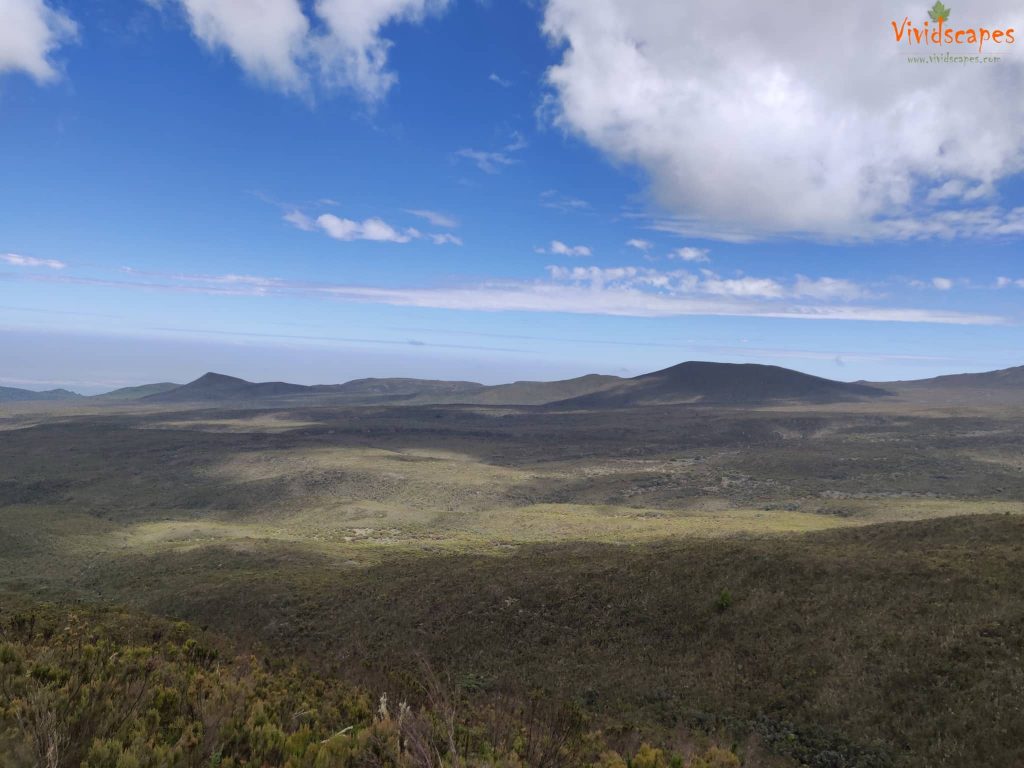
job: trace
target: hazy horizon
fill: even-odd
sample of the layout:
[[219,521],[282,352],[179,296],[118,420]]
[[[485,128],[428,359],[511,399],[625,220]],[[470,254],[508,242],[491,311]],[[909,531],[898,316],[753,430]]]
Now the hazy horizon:
[[[0,164],[13,182],[0,195],[0,381],[91,388],[188,377],[196,370],[222,366],[248,378],[285,377],[299,381],[404,375],[496,381],[563,378],[588,372],[639,373],[689,359],[774,363],[832,378],[890,380],[1010,367],[1021,363],[1024,116],[1010,94],[1024,82],[1024,60],[1008,55],[994,64],[937,68],[911,64],[888,25],[894,9],[875,0],[848,14],[841,7],[773,8],[774,32],[763,30],[761,16],[704,8],[697,15],[674,3],[608,1],[602,14],[578,0],[525,3],[423,2],[371,3],[356,17],[343,4],[268,0],[273,12],[254,21],[238,4],[169,0],[122,7],[31,0],[10,20],[11,42],[0,34]],[[979,0],[963,15],[1009,26],[1020,9],[1004,0]],[[955,120],[939,105],[954,103],[971,121]],[[901,9],[910,19],[927,18],[925,5]],[[782,30],[805,29],[795,46]]]
[[[508,360],[500,367],[467,358],[433,359],[421,351],[418,357],[397,354],[389,355],[364,350],[352,357],[338,358],[336,351],[328,348],[262,347],[257,355],[250,346],[209,343],[204,345],[186,344],[176,340],[122,339],[115,345],[106,340],[39,334],[10,334],[4,337],[8,365],[20,370],[35,371],[35,377],[0,377],[0,385],[38,391],[62,388],[87,395],[101,394],[115,389],[164,382],[185,384],[211,371],[252,381],[285,381],[298,384],[338,384],[361,378],[410,378],[471,381],[489,385],[525,380],[551,381],[593,374],[615,375],[626,378],[666,368],[690,360],[730,363],[755,363],[778,366],[839,381],[893,381],[900,380],[852,376],[849,369],[859,367],[856,361],[829,359],[787,359],[782,353],[773,361],[769,353],[752,351],[720,357],[706,356],[672,357],[670,351],[660,350],[647,368],[631,369],[609,365],[586,368],[584,363],[541,366],[524,358],[522,369],[516,367],[516,358]],[[903,378],[917,379],[950,374],[987,372],[997,367],[946,368],[924,365],[919,374]],[[62,375],[66,369],[84,369],[91,365],[100,367],[104,377],[76,379]],[[50,350],[44,366],[35,360],[40,349]],[[138,369],[153,371],[148,377],[137,374]],[[520,375],[519,370],[532,371],[538,375]]]

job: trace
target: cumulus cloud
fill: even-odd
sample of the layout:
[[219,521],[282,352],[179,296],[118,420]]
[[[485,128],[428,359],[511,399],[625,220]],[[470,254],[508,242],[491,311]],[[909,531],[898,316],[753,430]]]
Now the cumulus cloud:
[[0,73],[19,71],[26,73],[40,83],[52,82],[59,77],[59,70],[52,57],[53,53],[62,45],[75,39],[78,27],[69,16],[52,8],[43,0],[0,0]]
[[489,76],[488,80],[504,88],[508,88],[512,85],[511,81],[507,80],[492,72]]
[[313,46],[319,60],[322,77],[330,84],[350,86],[373,102],[382,98],[397,80],[397,76],[387,68],[387,53],[392,43],[381,36],[382,27],[395,22],[421,23],[428,15],[442,12],[448,6],[448,0],[316,0],[314,6],[316,14],[324,21],[330,33],[314,39]]
[[556,255],[560,255],[576,257],[587,257],[592,255],[592,250],[588,246],[582,245],[571,246],[559,240],[552,240],[547,250],[540,248],[535,250],[539,253],[550,253]]
[[653,243],[646,240],[634,238],[626,241],[626,245],[641,251],[646,252],[653,248]]
[[[961,206],[990,193],[995,183],[1024,170],[1024,101],[1005,97],[1024,86],[1024,61],[1011,56],[991,66],[936,67],[907,64],[906,51],[895,41],[887,21],[906,12],[923,18],[927,6],[908,8],[880,0],[849,4],[819,4],[811,14],[803,4],[777,4],[769,14],[751,14],[747,0],[728,0],[699,8],[672,0],[547,0],[543,30],[564,48],[560,62],[546,73],[551,95],[545,111],[556,123],[618,161],[638,166],[648,172],[655,201],[690,227],[735,238],[790,233],[826,238],[846,237],[935,236],[921,207],[940,202]],[[1024,27],[1024,8],[1010,0],[976,0],[969,9],[970,17],[1003,27]],[[947,222],[947,231],[970,235],[974,229]],[[902,222],[896,227],[884,226],[891,217]]]
[[669,254],[669,258],[689,262],[706,262],[710,261],[708,254],[708,249],[687,246],[676,249]]
[[210,49],[225,48],[245,71],[259,81],[279,88],[287,92],[304,91],[308,86],[307,74],[299,62],[306,54],[310,24],[303,12],[299,0],[250,0],[246,3],[240,3],[235,0],[181,0],[195,36]]
[[948,291],[952,289],[954,285],[954,280],[944,277],[933,277],[931,281],[932,286],[938,290],[944,291]]
[[403,232],[399,231],[381,219],[375,217],[366,219],[360,222],[345,218],[341,218],[332,214],[322,214],[316,220],[316,224],[329,236],[335,239],[344,241],[365,240],[380,242],[406,243],[411,241],[414,237],[420,234],[414,230]]
[[[463,241],[458,237],[450,233],[425,233],[414,227],[398,228],[377,217],[371,217],[360,221],[342,217],[329,213],[324,213],[315,218],[295,208],[282,215],[283,220],[300,230],[308,232],[319,231],[336,240],[347,241],[363,240],[377,242],[387,242],[403,244],[416,240],[427,239],[437,245],[462,245]],[[418,211],[413,213],[425,218],[432,216],[450,222],[451,220],[431,211]]]
[[13,253],[0,254],[0,261],[12,266],[27,267],[43,267],[58,270],[63,269],[67,266],[64,262],[53,259],[42,259],[20,255]]
[[300,0],[178,0],[185,9],[193,34],[210,49],[225,48],[249,75],[268,85],[290,93],[307,93],[314,81],[328,88],[349,87],[370,104],[381,100],[397,80],[397,75],[388,68],[388,51],[392,43],[381,35],[387,25],[398,22],[421,23],[428,15],[443,12],[449,0],[317,0],[311,5],[312,15],[308,17]]

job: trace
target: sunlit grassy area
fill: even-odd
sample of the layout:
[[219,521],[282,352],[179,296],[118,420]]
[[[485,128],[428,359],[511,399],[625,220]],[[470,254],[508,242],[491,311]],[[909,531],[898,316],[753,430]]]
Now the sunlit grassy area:
[[[445,407],[226,411],[125,409],[7,413],[0,457],[0,589],[41,599],[118,605],[190,620],[320,669],[376,685],[404,689],[424,658],[467,697],[522,697],[533,691],[583,708],[598,727],[645,733],[665,744],[682,728],[739,734],[786,767],[840,754],[843,768],[961,766],[963,755],[981,750],[1009,765],[1015,757],[1007,707],[1021,654],[1004,629],[1016,626],[1015,543],[1024,504],[1024,421],[1004,410],[962,415],[943,413],[641,409],[627,413],[547,413],[535,410]],[[974,709],[951,724],[946,714],[960,699]],[[896,721],[867,715],[895,711]]]

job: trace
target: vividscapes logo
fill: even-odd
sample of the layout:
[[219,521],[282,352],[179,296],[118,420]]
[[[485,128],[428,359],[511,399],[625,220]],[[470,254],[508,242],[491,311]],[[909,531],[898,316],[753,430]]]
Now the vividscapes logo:
[[939,0],[937,0],[928,13],[930,21],[926,20],[919,26],[912,22],[908,15],[902,22],[892,21],[891,26],[896,42],[903,43],[912,48],[916,46],[976,46],[979,53],[984,52],[987,44],[991,50],[1004,51],[1015,42],[1015,30],[1011,28],[993,28],[982,26],[966,26],[962,27],[950,22],[951,10]]

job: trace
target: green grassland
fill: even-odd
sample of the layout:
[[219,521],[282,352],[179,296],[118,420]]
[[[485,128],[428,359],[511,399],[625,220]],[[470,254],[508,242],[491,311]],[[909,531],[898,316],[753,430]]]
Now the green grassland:
[[[462,728],[500,701],[577,707],[586,732],[632,761],[646,739],[686,762],[714,744],[731,748],[747,765],[876,766],[1016,765],[1024,759],[1024,590],[1019,577],[1024,561],[1024,413],[1010,408],[907,408],[886,404],[755,409],[676,407],[593,412],[483,406],[224,408],[21,406],[0,411],[0,591],[25,605],[98,606],[195,622],[236,648],[303,665],[315,679],[416,701],[426,667],[460,703]],[[552,766],[597,760],[594,750],[553,758]]]

